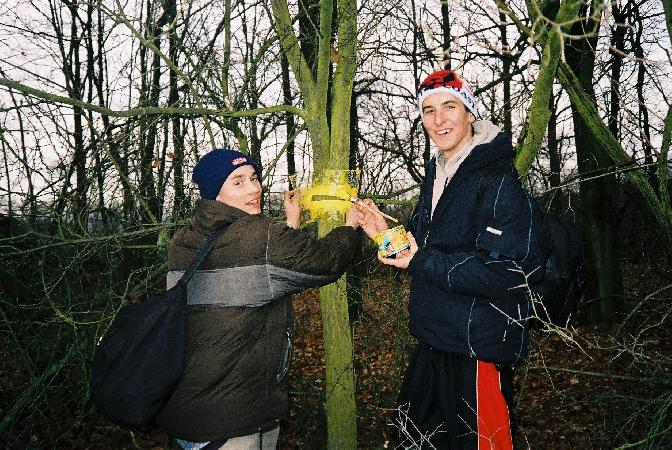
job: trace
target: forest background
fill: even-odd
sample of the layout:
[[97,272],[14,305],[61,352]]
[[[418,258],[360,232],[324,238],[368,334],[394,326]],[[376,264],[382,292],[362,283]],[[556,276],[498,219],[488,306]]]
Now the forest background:
[[[439,68],[455,68],[476,87],[482,117],[497,122],[515,143],[520,179],[545,208],[573,219],[581,226],[590,278],[578,316],[563,328],[544,323],[535,328],[529,361],[516,376],[520,448],[664,448],[672,446],[671,340],[672,230],[669,183],[672,124],[672,4],[670,0],[576,1],[301,0],[297,1],[121,0],[11,0],[0,5],[0,444],[8,448],[170,448],[170,439],[157,429],[129,430],[115,426],[97,413],[89,398],[90,364],[96,342],[122,305],[143,300],[164,287],[166,245],[173,231],[188,221],[197,193],[188,177],[198,157],[213,148],[229,146],[248,152],[262,163],[265,213],[280,216],[280,196],[292,174],[305,184],[325,169],[356,170],[360,196],[373,197],[390,213],[407,218],[432,149],[418,116],[414,93],[421,78]],[[412,341],[406,330],[407,277],[379,267],[372,246],[364,241],[361,258],[348,275],[332,286],[297,296],[297,328],[290,417],[283,425],[280,448],[381,448],[389,446],[389,415]],[[321,235],[339,222],[331,217],[305,229]]]

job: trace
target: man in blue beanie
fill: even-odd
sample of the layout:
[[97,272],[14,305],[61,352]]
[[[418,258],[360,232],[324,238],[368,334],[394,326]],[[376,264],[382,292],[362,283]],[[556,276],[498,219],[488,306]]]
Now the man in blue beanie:
[[340,277],[350,263],[359,244],[358,229],[361,216],[354,207],[346,214],[345,225],[334,229],[321,239],[314,239],[299,229],[300,219],[299,192],[285,192],[284,207],[288,220],[283,223],[261,214],[261,190],[259,165],[247,155],[231,149],[216,149],[203,156],[194,168],[193,177],[202,197],[196,202],[194,222],[179,230],[171,240],[167,260],[168,267],[167,284],[173,286],[193,259],[204,240],[218,227],[225,227],[213,249],[188,285],[188,316],[184,374],[171,398],[157,418],[157,424],[176,437],[181,449],[276,449],[280,423],[288,411],[287,382],[292,353],[293,309],[291,295],[306,288],[326,285]]
[[227,149],[216,149],[203,156],[194,167],[192,179],[198,186],[202,198],[215,200],[224,182],[235,169],[247,165],[252,166],[256,174],[257,179],[261,180],[261,174],[260,169],[256,163],[250,156],[235,150]]

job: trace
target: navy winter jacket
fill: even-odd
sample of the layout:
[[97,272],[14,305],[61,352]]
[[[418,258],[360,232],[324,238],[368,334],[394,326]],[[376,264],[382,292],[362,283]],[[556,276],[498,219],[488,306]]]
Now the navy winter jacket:
[[539,209],[520,184],[511,163],[514,153],[509,138],[500,132],[492,141],[474,147],[445,188],[431,219],[432,191],[436,170],[436,162],[433,158],[426,167],[426,176],[409,226],[420,247],[408,266],[412,276],[409,308],[411,332],[424,344],[443,351],[468,355],[486,361],[514,366],[525,355],[527,334],[526,323],[531,308],[528,288],[543,278],[546,251],[544,230]]

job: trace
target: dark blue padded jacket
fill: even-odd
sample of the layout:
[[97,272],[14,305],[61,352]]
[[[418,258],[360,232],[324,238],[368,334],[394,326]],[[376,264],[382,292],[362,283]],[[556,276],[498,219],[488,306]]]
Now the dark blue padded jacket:
[[476,146],[460,165],[452,179],[445,188],[431,217],[432,194],[436,168],[435,158],[428,162],[420,195],[409,225],[420,247],[408,266],[412,277],[409,307],[410,330],[423,344],[442,351],[463,354],[487,361],[514,366],[526,353],[527,321],[531,308],[528,290],[543,278],[547,242],[539,208],[520,184],[512,164],[514,151],[508,137],[500,132],[492,141]]

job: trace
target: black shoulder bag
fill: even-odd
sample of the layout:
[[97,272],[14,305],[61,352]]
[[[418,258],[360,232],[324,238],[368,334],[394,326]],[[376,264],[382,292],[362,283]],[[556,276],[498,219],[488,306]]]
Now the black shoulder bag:
[[143,303],[127,305],[119,311],[106,333],[100,339],[96,347],[92,366],[91,381],[92,398],[98,409],[115,423],[130,426],[141,426],[149,423],[155,418],[171,396],[183,372],[186,321],[187,285],[197,269],[211,250],[223,230],[223,226],[213,232],[199,250],[195,258],[175,286]]

